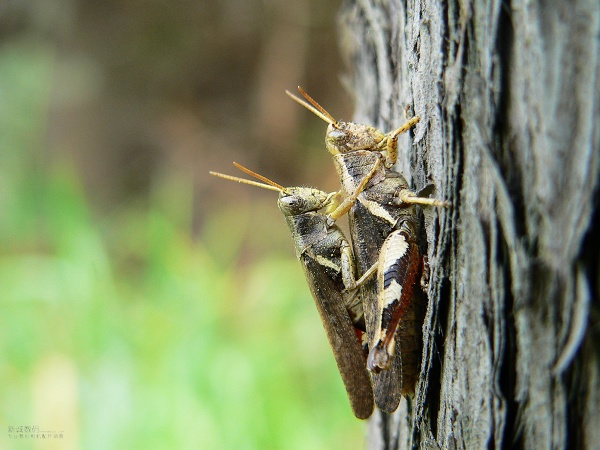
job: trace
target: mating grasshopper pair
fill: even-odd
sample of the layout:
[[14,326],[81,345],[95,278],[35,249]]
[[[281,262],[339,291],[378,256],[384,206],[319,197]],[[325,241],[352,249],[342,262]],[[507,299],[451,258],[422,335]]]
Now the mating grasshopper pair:
[[[313,188],[296,187],[286,188],[235,163],[236,167],[259,179],[262,183],[212,172],[216,176],[279,191],[278,207],[284,215],[292,235],[297,256],[301,262],[356,417],[364,419],[372,414],[374,401],[381,410],[391,413],[397,409],[401,396],[414,391],[420,359],[421,305],[413,300],[424,260],[417,242],[418,218],[415,204],[449,207],[445,201],[419,197],[411,191],[404,177],[391,169],[397,158],[397,136],[407,131],[420,120],[417,116],[395,131],[385,134],[373,127],[354,123],[337,121],[299,87],[309,104],[286,91],[289,96],[327,122],[326,145],[333,158],[341,183],[340,192],[326,193]],[[348,212],[353,248],[334,222]],[[366,331],[368,357],[359,337]],[[356,269],[363,275],[356,280]]]

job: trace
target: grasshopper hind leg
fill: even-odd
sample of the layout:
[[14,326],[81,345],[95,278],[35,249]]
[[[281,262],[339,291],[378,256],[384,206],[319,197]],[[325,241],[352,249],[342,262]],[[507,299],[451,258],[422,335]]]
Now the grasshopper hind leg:
[[368,357],[368,368],[374,373],[390,370],[395,358],[401,358],[402,392],[411,392],[414,388],[419,363],[420,337],[420,318],[417,310],[419,307],[416,292],[414,288],[421,272],[422,260],[414,234],[408,224],[404,223],[400,229],[391,233],[385,241],[380,252],[378,275],[378,316],[374,345]]

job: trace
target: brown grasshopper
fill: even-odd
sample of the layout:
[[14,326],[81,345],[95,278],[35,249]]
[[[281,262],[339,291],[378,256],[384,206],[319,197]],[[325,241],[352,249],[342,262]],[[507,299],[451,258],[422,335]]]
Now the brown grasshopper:
[[359,337],[360,333],[365,331],[362,301],[356,289],[375,272],[376,266],[371,267],[360,279],[355,280],[355,268],[352,248],[339,227],[328,225],[328,215],[319,211],[335,205],[336,192],[329,194],[316,189],[304,187],[284,187],[238,164],[233,164],[241,170],[259,179],[262,183],[214,172],[210,174],[223,178],[277,191],[279,192],[278,206],[285,218],[291,232],[297,257],[301,262],[311,291],[348,394],[355,417],[366,420],[373,412],[373,393],[369,373],[366,367],[366,356]]
[[397,129],[386,134],[371,126],[336,120],[304,91],[298,88],[309,104],[287,91],[289,96],[328,123],[325,141],[341,181],[341,190],[337,208],[329,214],[332,222],[348,212],[356,263],[360,271],[378,263],[377,280],[368,280],[361,288],[370,351],[367,364],[373,375],[375,402],[385,412],[396,411],[401,395],[413,394],[417,379],[420,361],[422,306],[413,300],[423,266],[423,258],[417,241],[418,219],[416,204],[449,207],[445,201],[417,196],[410,188],[404,177],[392,169],[397,159],[397,139],[399,134],[407,131],[419,121],[419,117],[415,117]]

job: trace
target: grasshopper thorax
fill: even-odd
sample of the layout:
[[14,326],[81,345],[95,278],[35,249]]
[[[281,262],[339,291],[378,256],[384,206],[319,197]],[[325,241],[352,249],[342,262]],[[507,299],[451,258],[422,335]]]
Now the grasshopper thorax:
[[325,142],[328,150],[332,155],[343,153],[347,153],[359,150],[377,150],[381,145],[385,145],[386,141],[386,135],[375,127],[349,122],[337,121],[339,122],[329,124],[327,129]]
[[316,189],[305,187],[290,187],[280,192],[278,203],[278,207],[285,216],[293,216],[312,211],[317,211],[327,206],[331,199],[331,195]]

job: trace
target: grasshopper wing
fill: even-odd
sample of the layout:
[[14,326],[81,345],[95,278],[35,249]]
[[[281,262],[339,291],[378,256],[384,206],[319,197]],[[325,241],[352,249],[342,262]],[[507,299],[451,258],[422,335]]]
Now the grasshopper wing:
[[373,392],[369,373],[366,367],[366,358],[349,314],[344,304],[344,300],[339,287],[324,270],[323,266],[308,254],[303,254],[302,259],[303,267],[318,311],[332,349],[354,413],[357,418],[366,419],[373,413]]

